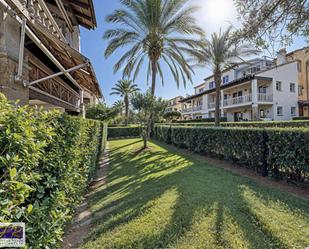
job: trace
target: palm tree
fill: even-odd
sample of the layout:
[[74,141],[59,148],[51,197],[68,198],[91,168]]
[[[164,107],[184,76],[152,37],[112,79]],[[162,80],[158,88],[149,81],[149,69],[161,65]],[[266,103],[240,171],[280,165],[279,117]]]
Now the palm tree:
[[123,101],[125,106],[125,125],[128,125],[129,111],[129,105],[130,99],[129,99],[132,94],[138,91],[139,91],[139,89],[136,84],[134,84],[132,80],[119,80],[117,84],[112,89],[113,91],[109,94],[112,95],[120,95],[120,97],[123,97]]
[[210,66],[213,72],[216,89],[215,117],[215,125],[218,126],[220,125],[220,95],[221,85],[222,71],[227,68],[231,68],[241,61],[245,61],[241,58],[247,56],[260,53],[257,49],[252,49],[252,44],[238,44],[237,40],[233,35],[231,31],[233,27],[229,27],[226,31],[212,34],[210,40],[204,40],[204,46],[199,50],[194,50],[193,55],[197,58],[200,65],[206,65]]
[[167,66],[172,74],[174,79],[178,87],[181,81],[185,86],[187,80],[192,81],[193,70],[187,59],[185,58],[185,54],[189,54],[197,47],[201,45],[200,39],[196,36],[203,36],[203,30],[196,25],[196,19],[191,15],[195,12],[196,8],[187,6],[189,0],[122,0],[121,3],[124,8],[117,10],[106,18],[107,23],[117,23],[120,27],[108,30],[104,33],[104,38],[110,40],[105,52],[106,59],[113,54],[119,48],[126,47],[127,50],[114,66],[114,73],[121,69],[123,70],[123,77],[131,77],[132,73],[134,82],[145,62],[148,67],[147,72],[147,82],[152,77],[151,88],[151,93],[153,97],[155,93],[157,74],[162,80],[162,84],[164,84],[164,80],[162,68],[162,61]]

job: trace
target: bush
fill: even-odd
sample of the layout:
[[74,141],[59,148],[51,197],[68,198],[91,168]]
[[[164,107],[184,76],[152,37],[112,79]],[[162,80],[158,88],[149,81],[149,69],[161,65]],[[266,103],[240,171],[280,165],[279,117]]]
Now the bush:
[[[292,121],[265,121],[245,122],[224,122],[219,125],[222,127],[254,127],[258,128],[273,127],[309,127],[309,120],[294,120]],[[164,125],[169,125],[192,126],[211,127],[215,125],[213,122],[201,122],[197,123],[194,121],[195,122],[182,123],[178,123],[166,124]]]
[[136,126],[132,126],[124,127],[120,126],[122,127],[108,127],[108,139],[122,138],[139,137],[141,133],[141,131],[140,127]]
[[294,181],[308,183],[309,177],[309,129],[305,128],[267,128],[263,129],[259,128],[245,128],[241,127],[233,128],[198,127],[176,126],[156,126],[154,132],[154,137],[159,140],[179,147],[188,149],[197,153],[207,154],[244,165],[264,175],[269,175]]
[[18,107],[7,102],[4,97],[0,95],[0,173],[1,177],[0,188],[0,222],[26,222],[27,248],[55,248],[63,236],[64,226],[71,218],[81,201],[90,179],[95,171],[97,158],[100,151],[101,141],[105,139],[106,135],[101,136],[102,132],[106,127],[100,122],[73,117],[56,112],[46,112],[25,107]]
[[309,117],[294,117],[293,120],[309,120]]
[[[200,123],[204,122],[207,123],[211,122],[213,123],[215,122],[215,118],[204,118],[202,119],[198,119],[186,120],[182,120],[175,122],[178,123],[182,124],[185,123]],[[227,118],[225,117],[221,117],[220,120],[220,122],[227,122]]]

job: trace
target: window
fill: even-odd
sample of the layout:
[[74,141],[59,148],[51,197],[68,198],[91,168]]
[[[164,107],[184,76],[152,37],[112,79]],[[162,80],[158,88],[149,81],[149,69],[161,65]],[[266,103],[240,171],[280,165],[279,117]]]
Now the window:
[[291,116],[296,116],[296,107],[291,107]]
[[266,118],[266,114],[264,109],[260,109],[260,118]]
[[276,90],[278,91],[282,91],[282,82],[280,81],[276,81]]
[[302,86],[298,86],[298,96],[302,96],[303,94],[303,87]]
[[266,94],[267,92],[267,87],[265,86],[261,86],[258,88],[259,94]]
[[199,90],[199,94],[200,93],[204,91],[204,88],[200,88]]
[[229,82],[229,76],[227,75],[223,77],[223,84],[225,84]]
[[297,71],[300,72],[301,72],[301,63],[299,61],[297,64]]
[[290,92],[295,92],[295,83],[290,83]]
[[214,81],[213,81],[209,83],[209,89],[213,89],[214,87]]
[[282,116],[283,114],[283,107],[282,106],[278,106],[277,109],[277,116]]

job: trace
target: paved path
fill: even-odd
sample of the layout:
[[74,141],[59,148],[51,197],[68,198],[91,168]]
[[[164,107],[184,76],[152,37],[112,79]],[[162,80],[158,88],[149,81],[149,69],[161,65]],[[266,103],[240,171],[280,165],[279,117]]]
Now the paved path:
[[98,170],[96,174],[96,178],[91,182],[90,186],[89,191],[85,196],[84,201],[78,209],[76,213],[76,216],[68,230],[69,232],[65,235],[62,247],[62,249],[73,249],[77,248],[88,235],[92,227],[93,215],[90,209],[88,204],[89,198],[95,190],[105,184],[106,182],[107,169],[109,164],[109,152],[108,147],[100,158]]

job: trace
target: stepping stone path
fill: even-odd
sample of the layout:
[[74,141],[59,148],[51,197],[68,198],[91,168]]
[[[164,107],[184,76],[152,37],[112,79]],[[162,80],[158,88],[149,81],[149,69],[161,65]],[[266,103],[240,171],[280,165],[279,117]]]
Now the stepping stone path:
[[105,151],[102,155],[99,162],[99,167],[97,172],[96,177],[90,184],[89,192],[85,196],[84,201],[78,209],[76,213],[76,216],[71,225],[69,226],[68,231],[64,238],[63,243],[61,249],[76,249],[88,236],[90,230],[91,232],[92,224],[93,219],[94,221],[94,216],[90,209],[88,204],[90,196],[94,193],[96,189],[97,189],[106,183],[107,168],[109,164],[109,158],[108,160],[109,151],[107,147]]

